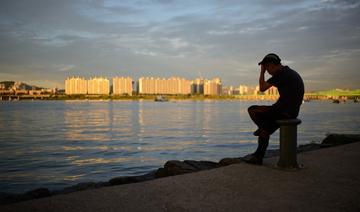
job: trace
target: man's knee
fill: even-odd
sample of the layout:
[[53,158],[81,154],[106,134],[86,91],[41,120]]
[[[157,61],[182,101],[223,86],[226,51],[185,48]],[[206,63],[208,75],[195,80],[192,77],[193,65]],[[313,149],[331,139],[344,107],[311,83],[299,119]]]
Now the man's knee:
[[265,129],[261,129],[259,132],[259,136],[258,134],[259,138],[260,138],[269,140],[270,136],[270,134],[273,134],[271,133],[270,133],[266,130]]
[[250,106],[248,109],[248,113],[250,114],[254,114],[258,106],[254,105]]

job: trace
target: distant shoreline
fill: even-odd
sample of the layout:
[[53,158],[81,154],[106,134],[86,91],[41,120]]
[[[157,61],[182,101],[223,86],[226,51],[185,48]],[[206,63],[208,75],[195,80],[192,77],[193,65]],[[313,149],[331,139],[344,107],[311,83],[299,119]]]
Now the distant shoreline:
[[[0,101],[37,100],[95,100],[131,100],[135,101],[144,100],[155,100],[159,96],[163,97],[164,101],[189,100],[199,101],[208,100],[239,100],[262,101],[260,100],[269,101],[273,101],[278,99],[280,97],[277,95],[224,95],[218,96],[196,95],[135,95],[131,96],[109,95],[58,95],[45,94],[41,95],[0,95]],[[360,100],[360,95],[344,95],[334,96],[313,94],[309,94],[305,94],[304,101],[319,100],[340,100],[344,101],[349,100]]]

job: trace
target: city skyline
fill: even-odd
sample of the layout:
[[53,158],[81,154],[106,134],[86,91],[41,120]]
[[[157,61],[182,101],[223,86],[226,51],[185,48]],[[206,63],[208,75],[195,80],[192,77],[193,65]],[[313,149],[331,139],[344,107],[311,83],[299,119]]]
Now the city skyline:
[[224,85],[256,85],[258,81],[259,68],[257,64],[268,52],[276,52],[282,59],[284,65],[288,65],[303,75],[306,91],[325,90],[333,88],[356,89],[360,83],[360,74],[357,70],[357,61],[360,56],[360,2],[348,0],[316,0],[294,1],[263,0],[249,1],[178,1],[174,0],[124,1],[99,1],[67,0],[61,1],[21,0],[9,1],[5,0],[0,3],[0,36],[1,40],[0,61],[0,81],[21,81],[40,86],[64,88],[64,81],[70,75],[89,76],[107,76],[111,78],[119,75],[137,77],[151,75],[164,77],[177,76],[193,79],[202,77],[213,78],[220,76]]
[[[119,95],[127,95],[131,96],[134,92],[138,94],[152,94],[179,95],[201,94],[204,95],[222,95],[222,83],[220,78],[208,79],[200,79],[190,80],[179,77],[162,78],[158,77],[141,77],[135,81],[130,77],[119,76],[112,78],[112,84],[110,84],[110,80],[105,77],[91,77],[88,79],[78,76],[70,76],[65,81],[65,94],[70,95],[85,94],[106,95],[110,94]],[[21,82],[16,84],[21,85]],[[2,86],[1,82],[0,86]]]
[[[49,90],[53,89],[60,90],[66,90],[66,82],[68,79],[75,78],[82,79],[87,81],[93,78],[101,78],[109,80],[109,86],[115,86],[114,79],[119,78],[119,79],[123,78],[128,80],[130,79],[133,84],[137,84],[141,78],[154,79],[161,79],[165,80],[173,78],[178,78],[190,81],[191,83],[195,85],[197,81],[201,80],[202,81],[212,81],[218,79],[222,82],[222,79],[218,77],[215,77],[211,79],[202,77],[203,78],[188,79],[183,77],[177,76],[171,76],[166,78],[158,76],[142,76],[137,79],[133,79],[132,77],[128,76],[123,76],[115,75],[114,77],[98,76],[100,75],[86,77],[77,75],[67,76],[63,82],[63,86],[57,87],[42,87],[36,84],[30,84],[26,81],[4,80],[0,81],[0,90],[6,90],[3,83],[12,82],[16,84],[19,84],[28,86],[27,90],[34,90],[42,89]],[[257,89],[259,86],[257,82],[251,83],[247,83],[232,85],[225,84],[221,82],[223,88],[227,89],[232,88],[236,88],[240,91],[246,88]],[[305,92],[321,92],[331,90],[342,90],[344,91],[359,90],[360,87],[356,86],[352,89],[347,88],[331,87],[326,90],[309,90]],[[272,89],[277,89],[276,87],[272,86],[269,90],[270,93],[273,92]],[[127,90],[129,88],[120,88]]]

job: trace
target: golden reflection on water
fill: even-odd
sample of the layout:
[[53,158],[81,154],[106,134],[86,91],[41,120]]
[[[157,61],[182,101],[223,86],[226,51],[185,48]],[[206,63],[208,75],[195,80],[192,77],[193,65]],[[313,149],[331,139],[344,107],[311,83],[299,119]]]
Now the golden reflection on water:
[[140,162],[149,161],[154,161],[158,159],[147,157],[132,158],[128,157],[127,158],[123,157],[119,157],[117,158],[95,158],[83,159],[75,160],[71,162],[72,165],[81,166],[85,165],[104,164],[120,164],[125,162],[129,162],[142,161]]
[[90,111],[80,108],[77,110],[71,109],[65,110],[64,115],[64,122],[66,127],[65,136],[67,140],[80,140],[101,141],[105,141],[109,140],[109,136],[106,132],[106,127],[104,130],[103,126],[109,126],[111,121],[109,114],[109,110],[105,109],[94,109]]
[[100,150],[104,151],[113,150],[117,150],[119,149],[115,147],[103,146],[91,146],[93,147],[89,146],[64,146],[61,148],[65,151],[73,151],[90,150]]
[[[117,103],[105,103],[110,106],[104,108],[103,106],[97,108],[91,107],[91,111],[87,109],[85,104],[74,109],[70,103],[69,109],[64,111],[64,118],[65,128],[64,133],[67,140],[82,141],[96,141],[103,142],[110,141],[119,136],[126,136],[133,137],[135,134],[140,142],[145,137],[149,137],[186,136],[188,133],[186,129],[191,127],[195,127],[201,130],[201,136],[205,138],[210,136],[213,123],[216,121],[220,114],[214,109],[214,105],[210,102],[199,105],[195,102],[189,102],[189,107],[202,107],[202,109],[196,108],[193,111],[182,107],[177,107],[176,103],[159,103],[149,104],[149,102],[139,101],[137,110],[133,110],[126,108],[114,108],[112,105]],[[171,110],[162,110],[162,104],[175,104]],[[76,147],[63,147],[68,150],[76,150],[70,148],[78,148]],[[104,147],[95,147],[101,150],[108,150]],[[92,102],[92,104],[101,104],[101,102]]]
[[[105,103],[101,102],[91,102],[91,106],[85,104],[81,105],[77,105],[74,109],[74,105],[70,101],[68,110],[65,110],[64,115],[66,129],[65,130],[65,135],[67,140],[91,141],[95,141],[102,142],[111,141],[114,135],[117,136],[117,134],[124,136],[132,136],[134,132],[133,131],[133,119],[132,121],[133,112],[129,109],[118,108],[114,109],[112,105],[116,103],[108,102]],[[94,107],[94,105],[99,104],[98,107]]]
[[77,166],[82,165],[97,164],[101,164],[118,163],[127,162],[132,160],[134,159],[128,158],[124,158],[118,157],[120,158],[95,158],[83,159],[75,160],[71,162],[74,165],[79,165]]
[[[171,137],[175,136],[180,137],[188,135],[188,130],[201,129],[202,137],[209,137],[209,130],[216,119],[217,115],[211,103],[205,104],[191,101],[187,102],[185,101],[181,102],[181,106],[178,106],[176,102],[170,102],[149,104],[148,102],[140,101],[139,104],[138,115],[139,133],[138,135],[140,140],[145,137],[151,136],[160,137]],[[189,142],[193,143],[194,141],[186,141],[185,146]],[[162,110],[162,106],[167,109]],[[171,107],[168,106],[172,103]]]
[[77,175],[67,175],[63,177],[63,180],[70,181],[76,181],[80,179],[86,175],[87,174],[79,174]]

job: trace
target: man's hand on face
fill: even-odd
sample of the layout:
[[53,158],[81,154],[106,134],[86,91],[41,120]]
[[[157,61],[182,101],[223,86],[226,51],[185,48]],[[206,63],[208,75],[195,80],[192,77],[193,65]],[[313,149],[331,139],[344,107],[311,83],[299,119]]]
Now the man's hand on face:
[[261,66],[261,73],[265,73],[266,71],[266,69],[264,65],[262,63]]

